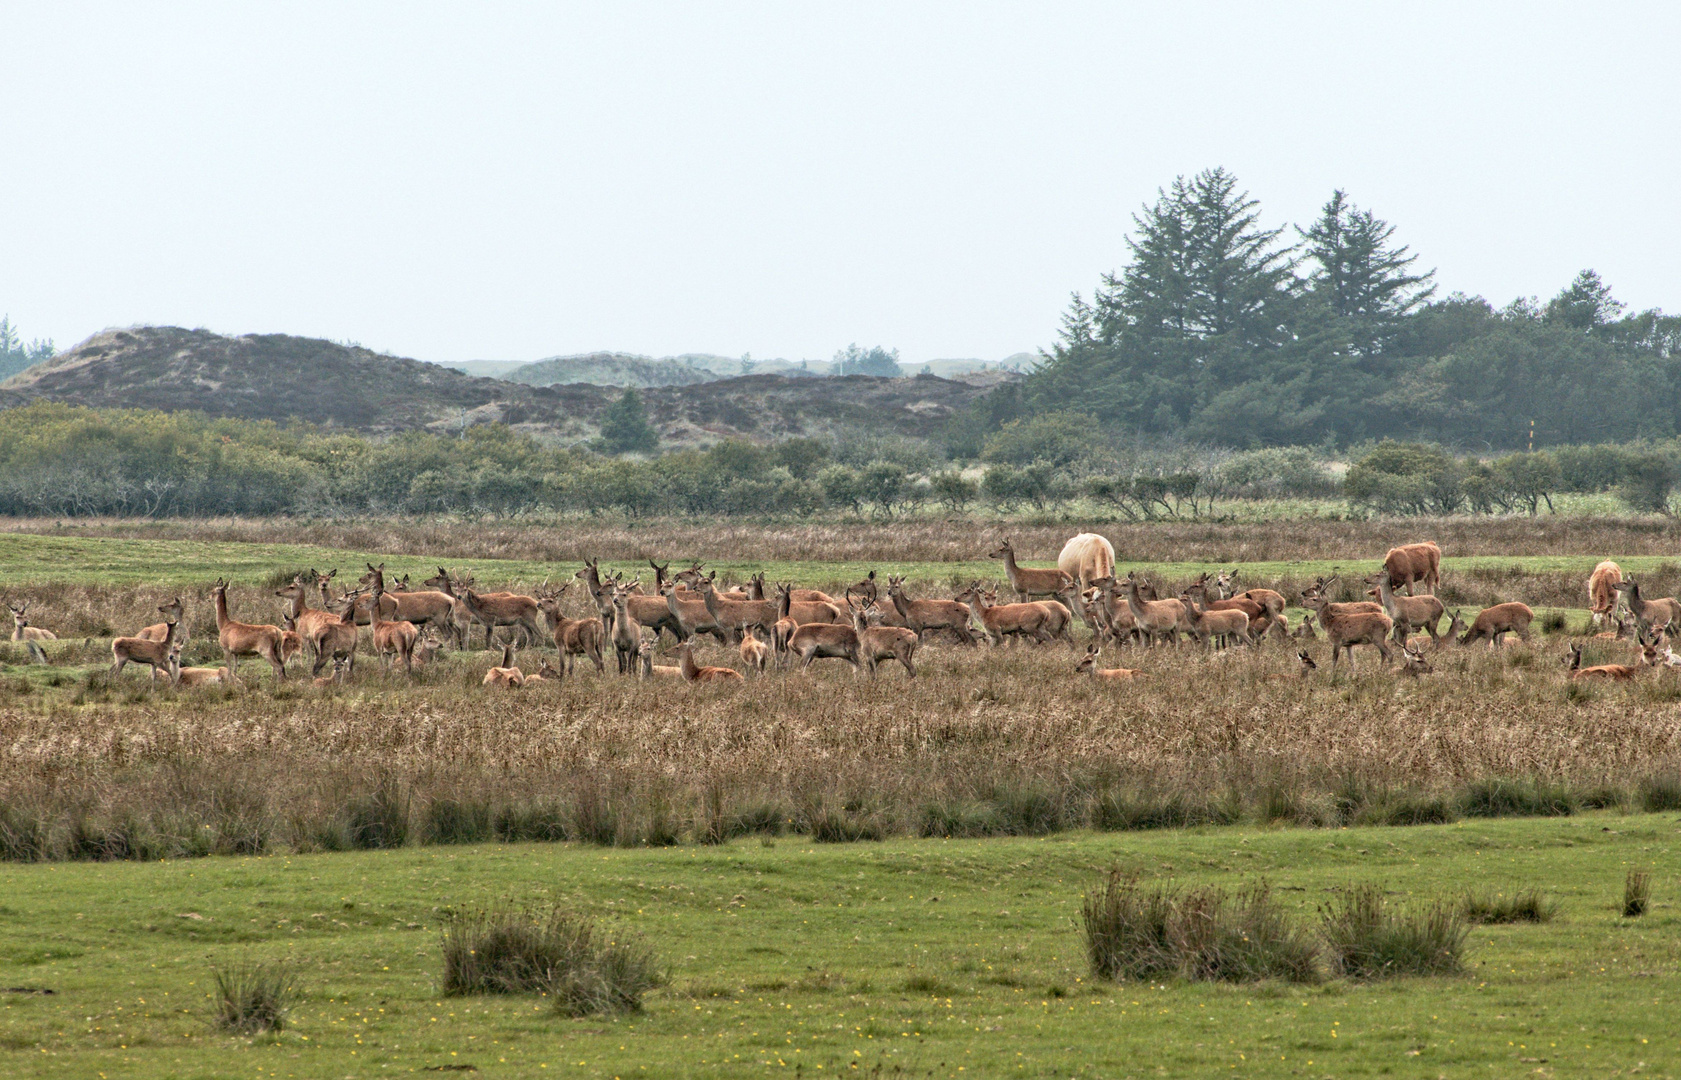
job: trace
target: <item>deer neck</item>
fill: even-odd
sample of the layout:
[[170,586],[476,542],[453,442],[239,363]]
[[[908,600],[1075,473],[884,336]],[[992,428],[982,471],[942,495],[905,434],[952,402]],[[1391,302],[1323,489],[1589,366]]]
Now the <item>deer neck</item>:
[[14,614],[14,628],[11,640],[15,642],[23,640],[23,630],[27,623]]
[[685,677],[692,680],[698,675],[699,669],[692,655],[692,647],[685,643],[680,652],[680,658],[681,668]]
[[791,607],[791,591],[779,592],[778,599],[778,618],[790,618]]
[[225,589],[215,591],[214,606],[218,629],[222,628],[231,621],[229,615]]
[[910,614],[909,606],[909,602],[902,590],[889,591],[890,600],[901,617],[908,618]]
[[718,616],[718,612],[719,602],[715,588],[707,587],[702,590],[702,598],[707,611],[716,620]]

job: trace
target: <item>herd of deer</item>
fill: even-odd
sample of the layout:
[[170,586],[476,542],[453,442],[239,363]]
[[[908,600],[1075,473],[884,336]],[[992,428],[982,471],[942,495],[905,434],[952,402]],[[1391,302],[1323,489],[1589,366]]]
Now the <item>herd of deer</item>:
[[[1303,589],[1301,624],[1288,628],[1283,594],[1268,588],[1236,589],[1237,571],[1200,575],[1175,597],[1163,597],[1136,570],[1117,578],[1110,543],[1094,533],[1070,539],[1054,570],[1021,567],[1007,538],[989,556],[1001,560],[1014,601],[999,604],[997,588],[975,581],[949,599],[911,597],[902,577],[889,576],[883,591],[873,570],[839,597],[785,583],[769,587],[762,572],[726,589],[698,562],[677,573],[651,560],[652,590],[588,559],[571,581],[530,594],[475,591],[472,576],[443,569],[414,590],[404,576],[388,591],[384,565],[368,564],[356,587],[334,596],[336,573],[302,572],[275,595],[288,603],[279,625],[240,623],[229,616],[225,580],[211,588],[224,667],[182,667],[181,598],[158,608],[165,620],[112,642],[113,676],[134,662],[179,685],[234,681],[241,657],[265,660],[280,681],[292,656],[304,653],[317,686],[351,678],[364,626],[383,669],[399,663],[410,674],[446,645],[465,650],[477,624],[489,650],[499,630],[511,631],[500,662],[483,677],[484,685],[511,688],[569,677],[580,657],[604,675],[609,651],[620,674],[704,682],[740,682],[743,672],[731,667],[699,665],[692,648],[702,634],[736,647],[748,672],[837,658],[874,677],[880,664],[896,660],[914,679],[916,651],[927,633],[944,634],[962,644],[1063,641],[1073,648],[1076,620],[1090,629],[1091,639],[1075,670],[1105,681],[1142,676],[1142,670],[1096,666],[1103,645],[1146,647],[1189,639],[1212,648],[1325,638],[1331,646],[1331,672],[1360,645],[1371,646],[1388,664],[1398,646],[1405,675],[1430,672],[1429,655],[1409,639],[1422,631],[1436,649],[1486,640],[1498,647],[1508,633],[1529,641],[1533,610],[1519,602],[1486,607],[1469,625],[1433,595],[1440,580],[1440,551],[1433,542],[1396,547],[1376,573],[1364,578],[1370,601],[1332,602],[1333,575]],[[1587,587],[1594,626],[1611,619],[1618,629],[1599,638],[1634,641],[1641,653],[1638,664],[1582,666],[1580,644],[1570,650],[1570,678],[1625,680],[1652,666],[1681,667],[1681,655],[1657,647],[1667,633],[1681,633],[1681,601],[1642,597],[1639,584],[1608,560],[1597,565]],[[44,664],[43,642],[57,639],[50,631],[29,625],[26,603],[13,603],[14,637]],[[559,655],[528,674],[514,664],[517,647],[553,646]],[[597,614],[574,619],[561,610],[568,589],[579,583]],[[663,634],[676,641],[677,665],[655,664]],[[1305,649],[1298,647],[1301,677],[1318,668]]]

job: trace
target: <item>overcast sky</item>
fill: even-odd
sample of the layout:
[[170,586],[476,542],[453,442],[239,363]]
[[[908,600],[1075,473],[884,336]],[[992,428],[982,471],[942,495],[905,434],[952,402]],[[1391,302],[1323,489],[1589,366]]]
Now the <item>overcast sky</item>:
[[523,359],[596,349],[823,359],[850,341],[899,347],[905,360],[1001,356],[1051,343],[1068,293],[1123,265],[1131,215],[1176,175],[1223,164],[1261,201],[1266,224],[1305,223],[1336,186],[1393,223],[1444,286],[1496,300],[1555,293],[1580,268],[1595,267],[1631,306],[1681,309],[1681,4],[977,4],[437,4],[387,3],[0,5],[0,307],[28,337],[50,335],[63,348],[106,326],[152,323],[343,338],[425,360]]

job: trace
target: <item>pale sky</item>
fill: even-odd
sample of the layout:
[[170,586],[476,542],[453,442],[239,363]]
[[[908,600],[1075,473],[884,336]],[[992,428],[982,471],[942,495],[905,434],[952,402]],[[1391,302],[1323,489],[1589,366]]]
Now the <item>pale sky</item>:
[[345,4],[27,4],[0,0],[0,306],[27,337],[52,336],[62,349],[105,327],[147,323],[332,337],[427,360],[525,359],[597,349],[825,358],[849,342],[898,347],[907,363],[952,356],[994,358],[1051,343],[1068,294],[1123,266],[1131,215],[1176,175],[1223,164],[1261,201],[1266,224],[1306,223],[1335,186],[1393,223],[1447,291],[1546,297],[1591,266],[1632,306],[1681,310],[1681,4],[1668,3],[1148,4]]

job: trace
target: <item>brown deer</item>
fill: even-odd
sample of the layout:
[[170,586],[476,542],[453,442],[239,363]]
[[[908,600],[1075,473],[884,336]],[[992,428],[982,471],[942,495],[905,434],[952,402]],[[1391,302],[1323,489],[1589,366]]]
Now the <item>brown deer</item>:
[[305,576],[299,573],[287,588],[277,591],[276,595],[289,601],[288,614],[300,639],[312,658],[319,656],[318,647],[323,627],[343,622],[339,616],[324,608],[309,608],[308,603],[308,591]]
[[770,601],[738,600],[726,599],[715,588],[715,571],[713,576],[698,578],[697,585],[705,607],[715,622],[733,637],[737,637],[749,627],[756,627],[769,632],[780,616],[775,603]]
[[1402,643],[1403,660],[1403,666],[1400,673],[1411,678],[1431,673],[1433,669],[1421,648]]
[[679,656],[682,675],[685,681],[692,683],[707,683],[711,682],[736,683],[745,681],[743,675],[732,668],[717,666],[698,666],[693,657],[693,640],[686,640],[679,647]]
[[749,670],[755,670],[761,675],[766,672],[772,650],[770,646],[757,637],[757,627],[748,627],[744,633],[740,647],[740,654],[744,663]]
[[1333,602],[1329,601],[1329,586],[1340,575],[1334,575],[1329,578],[1317,578],[1314,584],[1303,590],[1302,596],[1303,606],[1313,610],[1313,606],[1308,600],[1314,596],[1326,601],[1325,610],[1334,616],[1363,613],[1386,614],[1380,601],[1367,601]]
[[303,644],[301,636],[297,631],[295,620],[288,614],[283,612],[280,619],[280,627],[282,632],[281,643],[281,657],[283,667],[290,662],[291,658],[301,651]]
[[989,643],[995,647],[1002,644],[1007,636],[1026,637],[1040,643],[1052,640],[1046,624],[1054,618],[1045,607],[1034,603],[1016,603],[996,606],[992,601],[992,595],[981,588],[977,580],[968,588],[958,593],[954,599],[968,605],[975,619],[986,633]]
[[182,614],[182,600],[178,597],[169,604],[158,607],[159,612],[164,614],[166,631],[162,642],[140,637],[118,637],[112,641],[113,664],[109,674],[114,677],[120,674],[126,664],[132,662],[146,665],[151,668],[154,681],[160,668],[167,672],[172,650],[175,642],[176,630]]
[[1394,640],[1404,647],[1413,629],[1423,629],[1434,643],[1438,637],[1438,625],[1446,606],[1434,595],[1399,597],[1394,592],[1394,580],[1386,570],[1380,570],[1374,575],[1364,578],[1365,583],[1376,586],[1381,606],[1394,623]]
[[855,595],[869,603],[877,602],[879,598],[879,590],[876,571],[872,568],[865,578],[845,589],[845,600],[851,600]]
[[809,667],[814,660],[820,658],[832,658],[846,660],[856,671],[860,666],[860,643],[855,629],[849,625],[812,623],[799,626],[789,638],[788,649],[790,658],[798,655],[801,668]]
[[[791,588],[792,599],[796,602],[830,605],[838,611],[843,602],[820,590],[808,588]],[[771,599],[766,592],[766,575],[761,571],[750,576],[746,599],[757,601],[763,601]]]
[[1467,631],[1459,640],[1459,644],[1468,645],[1485,638],[1490,641],[1491,647],[1500,646],[1506,633],[1516,633],[1526,644],[1530,639],[1529,626],[1534,616],[1532,609],[1519,602],[1508,602],[1491,606],[1480,612]]
[[1467,626],[1462,617],[1461,609],[1455,609],[1449,613],[1450,622],[1440,639],[1434,642],[1434,647],[1439,650],[1444,648],[1456,642],[1467,630]]
[[407,674],[412,675],[414,650],[419,638],[418,629],[413,623],[396,615],[398,609],[396,603],[388,603],[389,595],[384,592],[384,563],[378,567],[368,564],[368,572],[362,580],[370,589],[370,606],[374,647],[384,669],[389,670],[394,656],[402,660]]
[[1037,596],[1055,596],[1075,579],[1060,569],[1029,569],[1018,566],[1011,541],[1006,538],[1001,541],[998,547],[989,553],[989,558],[1003,559],[1005,571],[1011,587],[1015,591],[1018,601],[1025,602]]
[[657,677],[683,679],[682,666],[656,665],[653,661],[657,647],[657,639],[644,639],[640,646],[639,653],[641,664],[641,676],[645,680]]
[[1267,615],[1273,618],[1282,618],[1286,605],[1286,598],[1280,593],[1272,589],[1260,588],[1249,589],[1241,593],[1235,593],[1235,588],[1239,573],[1238,568],[1220,573],[1216,579],[1216,590],[1220,600],[1243,598],[1259,604],[1264,608]]
[[912,629],[869,625],[864,608],[849,601],[853,625],[859,644],[859,654],[869,675],[874,679],[879,662],[896,659],[905,669],[909,678],[915,678],[914,654],[920,642],[919,635]]
[[1383,611],[1337,611],[1352,605],[1334,605],[1327,601],[1325,592],[1317,588],[1304,595],[1304,604],[1312,610],[1332,647],[1331,674],[1334,678],[1340,655],[1346,651],[1351,672],[1354,668],[1353,646],[1363,644],[1371,645],[1376,648],[1386,664],[1392,658],[1386,639],[1393,629],[1393,621]]
[[281,654],[281,630],[276,626],[264,624],[248,624],[235,621],[229,617],[226,595],[228,583],[219,578],[212,588],[219,642],[224,654],[231,677],[237,677],[237,659],[241,656],[256,656],[268,661],[278,681],[284,681],[286,676]]
[[1318,634],[1314,627],[1313,620],[1311,613],[1304,613],[1297,629],[1291,632],[1291,637],[1298,640],[1317,640]]
[[313,685],[318,688],[323,688],[341,684],[345,681],[348,664],[347,658],[337,656],[333,658],[333,669],[330,676],[317,676],[313,678]]
[[540,609],[535,598],[521,594],[481,594],[468,587],[463,589],[461,597],[468,612],[485,627],[486,650],[490,648],[493,629],[506,626],[517,627],[525,636],[524,641],[530,644],[541,642],[543,637],[538,625]]
[[642,627],[628,611],[629,589],[614,586],[612,592],[614,618],[611,636],[620,675],[634,675],[635,662],[642,640]]
[[[674,635],[680,643],[700,633],[712,633],[720,643],[727,643],[728,637],[707,608],[703,600],[686,592],[679,593],[680,583],[669,579],[663,587],[667,613],[666,624],[674,629]],[[652,629],[656,624],[639,619],[641,624]]]
[[1593,635],[1595,640],[1611,641],[1620,641],[1634,639],[1638,639],[1638,631],[1634,619],[1614,615],[1613,620],[1616,626],[1616,630],[1603,632]]
[[540,597],[539,604],[559,654],[562,675],[572,674],[574,657],[585,657],[592,661],[599,675],[604,673],[604,644],[606,636],[604,625],[599,618],[574,619],[561,614],[560,603],[570,583],[566,583],[559,590]]
[[524,673],[514,663],[514,645],[510,642],[504,644],[501,664],[488,669],[481,682],[482,686],[500,687],[510,689],[517,689],[525,683]]
[[39,642],[57,640],[56,635],[50,631],[29,625],[27,614],[28,601],[8,604],[14,619],[14,628],[11,641],[24,643],[36,663],[47,664],[45,653]]
[[1203,643],[1225,648],[1234,642],[1250,645],[1257,644],[1250,631],[1250,616],[1242,609],[1212,610],[1202,605],[1206,598],[1206,586],[1200,582],[1190,585],[1178,599],[1187,606],[1190,634]]
[[790,583],[781,583],[775,586],[775,608],[778,619],[789,618],[799,625],[811,623],[842,623],[846,621],[836,604],[825,601],[799,600],[798,595],[802,590],[794,589]]
[[1625,593],[1627,606],[1642,632],[1658,629],[1662,630],[1676,625],[1681,618],[1681,602],[1669,597],[1661,597],[1649,601],[1641,596],[1639,583],[1629,576],[1613,586],[1618,593]]
[[1127,606],[1143,639],[1152,643],[1159,637],[1166,637],[1174,645],[1178,644],[1181,630],[1188,629],[1188,612],[1184,603],[1176,599],[1144,600],[1140,590],[1141,580],[1136,571],[1130,571],[1125,580]]
[[1440,548],[1433,542],[1397,546],[1386,553],[1383,565],[1396,587],[1405,587],[1409,596],[1414,595],[1414,583],[1428,587],[1433,595],[1439,583]]
[[1266,681],[1293,681],[1307,679],[1317,670],[1317,664],[1305,650],[1297,650],[1299,665],[1297,670],[1290,674],[1273,673],[1262,676]]
[[1573,680],[1603,679],[1610,681],[1631,681],[1643,668],[1659,666],[1662,662],[1659,657],[1655,642],[1649,642],[1641,638],[1642,657],[1640,663],[1634,665],[1606,664],[1585,667],[1581,666],[1582,645],[1578,644],[1571,645],[1568,677]]
[[534,683],[559,682],[562,678],[562,673],[546,658],[542,658],[538,672],[524,675],[524,685],[528,686]]
[[[655,595],[649,596],[632,594],[627,599],[627,611],[640,625],[654,633],[657,639],[662,631],[669,631],[679,643],[695,633],[712,633],[721,643],[727,639],[712,620],[698,597],[689,595],[676,580],[665,575],[662,568],[656,567],[656,575],[661,579]],[[596,559],[585,559],[583,569],[574,573],[577,579],[584,581],[586,589],[601,610],[604,584]],[[679,607],[671,608],[663,595],[669,591],[678,596]],[[603,617],[604,630],[609,619]]]
[[1614,561],[1605,560],[1596,565],[1587,583],[1592,626],[1601,625],[1604,620],[1614,615],[1620,599],[1616,585],[1624,579],[1620,567]]
[[1209,598],[1210,586],[1210,576],[1206,572],[1199,575],[1192,583],[1192,587],[1201,588],[1200,601],[1203,607],[1210,611],[1242,611],[1252,624],[1270,618],[1273,613],[1265,603],[1246,594],[1231,596],[1219,596],[1224,591],[1217,583],[1212,586],[1216,596],[1213,600]]
[[1085,656],[1076,664],[1075,672],[1088,674],[1098,681],[1128,681],[1145,677],[1146,673],[1141,670],[1120,668],[1108,669],[1100,669],[1096,666],[1100,651],[1100,646],[1095,643],[1088,645]]
[[[1099,605],[1109,638],[1117,647],[1126,644],[1142,644],[1143,636],[1133,616],[1125,594],[1125,587],[1112,577],[1098,579],[1096,583],[1099,593]],[[1140,596],[1145,599],[1155,599],[1154,590],[1145,583],[1141,587]]]
[[[177,687],[191,687],[216,683],[232,683],[232,677],[226,667],[181,667],[180,660],[184,643],[179,637],[171,642],[168,664],[167,676],[171,685]],[[158,670],[154,667],[152,673],[154,681],[158,678]]]

